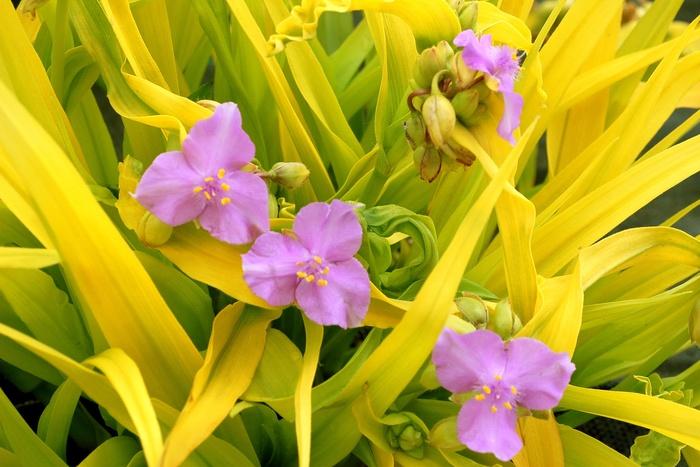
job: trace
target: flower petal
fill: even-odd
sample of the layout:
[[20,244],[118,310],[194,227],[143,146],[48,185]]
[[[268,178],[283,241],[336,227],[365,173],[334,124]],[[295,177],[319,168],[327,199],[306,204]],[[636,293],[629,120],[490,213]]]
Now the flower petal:
[[203,211],[205,204],[204,199],[192,191],[201,181],[201,177],[188,163],[182,152],[174,151],[160,154],[146,170],[137,187],[134,196],[144,207],[165,223],[174,226],[181,225],[194,219]]
[[309,252],[294,239],[276,232],[267,232],[257,238],[248,253],[242,255],[243,271],[245,281],[254,293],[274,306],[285,306],[294,302],[294,294],[299,280],[296,273],[299,269],[297,263],[307,261],[310,256]]
[[327,285],[321,286],[316,282],[301,281],[296,291],[297,303],[310,319],[322,325],[337,325],[343,328],[356,327],[362,323],[369,307],[370,297],[370,286],[368,274],[358,260],[352,258],[346,261],[331,264],[329,273],[320,278],[327,281]]
[[455,45],[463,47],[462,58],[467,66],[471,69],[492,75],[495,73],[496,67],[494,50],[497,49],[491,44],[491,35],[484,35],[478,38],[472,30],[465,30],[456,37],[454,41]]
[[258,236],[269,229],[268,204],[268,196],[266,184],[258,175],[238,171],[227,174],[224,180],[230,187],[230,191],[225,192],[230,200],[230,204],[222,205],[221,200],[214,199],[206,205],[204,211],[199,218],[201,225],[215,237],[225,242],[236,244],[242,244],[251,242]]
[[517,398],[519,405],[535,410],[547,410],[556,406],[560,400],[575,368],[567,353],[555,353],[543,343],[537,340],[529,338],[516,338],[507,343],[506,350],[508,358],[506,370],[503,377],[504,383],[515,386],[518,392]]
[[300,210],[294,222],[294,231],[306,248],[314,254],[322,257],[327,261],[343,261],[351,258],[359,250],[362,240],[362,228],[353,207],[349,204],[338,200],[333,200],[330,204],[319,202],[309,204]]
[[436,367],[437,376],[442,386],[454,393],[468,392],[485,385],[491,385],[497,375],[502,375],[506,364],[506,355],[503,342],[497,334],[486,330],[479,330],[466,334],[459,334],[452,330],[446,328],[439,337],[432,354],[432,360]]
[[228,170],[239,169],[252,160],[255,152],[254,144],[242,128],[242,119],[238,106],[234,103],[221,103],[216,109],[212,116],[198,122],[193,126],[183,144],[182,148],[190,165],[198,171],[202,177],[212,176],[221,168]]
[[520,126],[520,117],[523,105],[523,99],[521,95],[512,91],[504,91],[502,93],[504,100],[504,111],[497,129],[499,135],[508,141],[512,144],[515,144],[515,140],[512,133]]
[[458,437],[460,441],[473,451],[483,453],[492,453],[499,459],[503,461],[509,460],[513,457],[522,449],[523,443],[516,430],[517,414],[515,410],[508,410],[502,407],[496,407],[496,411],[492,413],[492,404],[487,400],[479,401],[475,399],[471,399],[462,406],[458,415],[457,425]]

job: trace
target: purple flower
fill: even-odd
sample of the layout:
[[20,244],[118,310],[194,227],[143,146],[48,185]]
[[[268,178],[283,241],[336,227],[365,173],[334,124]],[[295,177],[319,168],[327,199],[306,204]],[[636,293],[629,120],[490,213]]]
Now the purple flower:
[[182,145],[182,151],[173,151],[160,154],[145,172],[134,195],[137,200],[163,222],[172,226],[180,225],[196,219],[213,236],[225,242],[236,244],[248,243],[261,233],[269,230],[267,185],[259,176],[240,170],[254,158],[255,146],[242,128],[241,115],[235,103],[223,103],[218,106],[212,116],[194,125]]
[[503,461],[509,460],[522,449],[522,441],[516,432],[517,407],[535,410],[548,410],[554,408],[559,402],[575,368],[567,353],[554,353],[542,342],[529,338],[516,338],[504,343],[498,335],[489,330],[478,330],[462,336],[451,330],[444,330],[433,351],[433,361],[436,367],[438,379],[443,387],[454,393],[476,393],[460,410],[457,423],[459,439],[470,449],[477,452],[490,452]]
[[514,91],[515,80],[519,69],[519,63],[515,56],[515,51],[507,46],[493,46],[491,35],[486,34],[478,38],[472,30],[465,30],[454,39],[455,46],[463,47],[462,57],[466,65],[473,70],[483,72],[486,76],[486,83],[489,88],[502,93],[504,100],[504,112],[498,127],[498,133],[505,139],[514,145],[513,131],[520,125],[520,116],[523,105],[523,98]]
[[274,306],[285,306],[296,302],[309,318],[322,325],[337,325],[344,328],[359,326],[366,315],[370,299],[370,287],[368,273],[354,256],[361,246],[362,229],[352,206],[334,199],[330,204],[317,202],[309,204],[300,210],[294,222],[292,236],[270,231],[258,237],[249,252],[243,255],[243,276],[253,292]]

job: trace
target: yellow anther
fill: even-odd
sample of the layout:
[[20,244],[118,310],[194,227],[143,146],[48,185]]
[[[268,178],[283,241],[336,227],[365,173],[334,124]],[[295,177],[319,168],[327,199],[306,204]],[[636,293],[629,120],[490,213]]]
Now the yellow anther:
[[325,266],[321,272],[323,272],[321,273],[327,275],[329,272],[329,268],[327,265],[326,268]]
[[500,375],[495,375],[494,379],[497,381],[501,381],[502,380],[502,376]]
[[314,281],[315,280],[315,276],[312,274],[308,275],[307,276],[305,279],[306,281],[310,283]]
[[512,404],[509,402],[504,402],[502,406],[508,410],[512,410],[513,408]]
[[209,199],[210,201],[212,197],[210,193],[206,191],[204,193],[205,198],[209,201]]
[[302,271],[298,271],[296,274],[298,278],[303,279],[307,277],[309,275],[306,272]]
[[195,194],[199,193],[203,191],[203,187],[202,186],[198,186],[194,188],[193,191]]
[[511,385],[510,389],[512,394],[517,396],[518,392],[515,386]]
[[223,191],[229,191],[231,186],[226,183],[221,183],[220,186]]
[[483,401],[485,399],[485,395],[483,394],[477,394],[475,397],[476,400],[479,401]]
[[224,206],[230,203],[231,203],[231,198],[227,197],[223,197],[220,202],[222,206]]
[[490,409],[490,410],[492,413],[496,413],[498,410],[497,406],[496,405],[492,405]]
[[204,177],[204,181],[208,183],[213,181],[214,179],[214,178],[210,176],[205,178]]
[[220,179],[222,179],[225,175],[225,170],[222,168],[220,168],[217,173],[217,177]]
[[491,392],[492,392],[490,387],[486,385],[485,385],[481,387],[483,388],[482,389],[485,394],[491,394]]
[[328,285],[328,281],[324,279],[321,279],[317,280],[317,285],[321,287],[324,287]]
[[323,261],[321,257],[317,256],[313,256],[312,258],[316,263],[320,265]]

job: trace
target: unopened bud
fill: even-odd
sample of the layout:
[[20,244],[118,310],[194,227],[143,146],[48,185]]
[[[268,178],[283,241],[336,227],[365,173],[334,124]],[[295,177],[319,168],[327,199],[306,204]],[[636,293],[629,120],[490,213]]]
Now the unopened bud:
[[424,50],[418,58],[414,70],[414,78],[419,88],[429,88],[434,76],[442,70],[447,68],[447,63],[455,53],[449,43],[445,41],[441,41],[437,45]]
[[303,163],[297,162],[279,162],[274,164],[270,170],[266,175],[273,182],[290,189],[298,188],[300,186],[308,179],[310,172]]
[[400,450],[412,457],[420,459],[424,454],[424,445],[427,435],[427,429],[421,421],[414,414],[405,412],[386,415],[382,420],[388,425],[384,433],[389,444],[393,449]]
[[442,162],[442,158],[438,150],[433,146],[422,146],[414,149],[414,163],[420,174],[420,178],[425,181],[430,182],[434,181],[440,173]]
[[700,300],[698,300],[690,314],[689,321],[689,330],[691,342],[695,343],[696,345],[700,343]]
[[155,247],[165,244],[169,239],[172,233],[172,227],[163,222],[150,212],[145,212],[143,216],[140,220],[137,226],[136,231],[138,237],[146,246]]
[[458,297],[455,301],[457,307],[466,320],[472,324],[478,329],[482,329],[487,326],[489,319],[488,310],[483,302],[479,297],[470,295],[468,296]]
[[456,123],[456,115],[451,103],[445,96],[438,94],[429,96],[426,100],[421,109],[423,118],[431,141],[435,146],[440,147],[446,143],[447,138],[449,138],[455,127]]
[[459,17],[461,28],[463,31],[469,29],[474,29],[476,25],[478,12],[478,4],[475,0],[470,2],[464,2],[458,7],[457,13]]
[[473,152],[466,148],[462,146],[452,139],[450,139],[447,145],[443,147],[443,151],[447,154],[452,158],[454,162],[462,166],[462,168],[469,167],[473,164],[476,158]]
[[405,136],[411,148],[414,149],[425,144],[426,138],[426,127],[420,114],[414,112],[409,119],[404,124]]
[[452,100],[452,105],[455,111],[457,118],[463,123],[469,121],[469,120],[476,110],[479,104],[480,97],[478,91],[473,89],[467,89],[467,90],[457,93]]
[[496,307],[490,312],[487,328],[497,333],[504,339],[510,338],[522,328],[522,324],[518,316],[513,311],[507,299],[504,299],[496,305]]
[[456,85],[463,88],[473,81],[477,72],[466,65],[461,53],[460,53],[453,56],[448,63],[448,68]]

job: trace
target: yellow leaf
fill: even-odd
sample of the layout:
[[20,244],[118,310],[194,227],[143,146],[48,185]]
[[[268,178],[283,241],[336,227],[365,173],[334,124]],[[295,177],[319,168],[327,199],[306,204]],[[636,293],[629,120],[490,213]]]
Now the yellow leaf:
[[4,247],[0,247],[0,268],[15,268],[38,269],[60,263],[60,258],[55,250],[26,248]]
[[641,426],[660,433],[696,449],[700,449],[700,426],[697,422],[700,412],[696,409],[663,399],[636,393],[582,388],[569,385],[560,403],[560,407],[610,418]]
[[162,463],[162,467],[179,466],[199,444],[205,440],[228,415],[235,402],[247,388],[252,379],[263,352],[267,329],[271,321],[279,317],[279,311],[263,310],[245,307],[244,303],[239,302],[223,309],[215,318],[212,332],[204,363],[196,375],[187,401],[166,440]]
[[120,349],[109,349],[104,352],[85,361],[86,365],[94,366],[102,372],[119,395],[135,427],[148,464],[153,466],[158,465],[163,448],[162,437],[155,411],[151,404],[149,395],[138,368],[133,361]]
[[546,420],[535,418],[530,416],[522,417],[518,420],[518,427],[523,439],[523,449],[512,459],[516,467],[538,467],[542,466],[553,467],[564,467],[564,454],[558,428],[554,417],[551,413]]
[[571,428],[565,425],[558,425],[562,443],[564,447],[564,456],[567,467],[589,467],[593,465],[609,467],[633,467],[638,466],[634,462],[601,442],[577,430]]
[[300,467],[306,467],[310,466],[311,438],[312,396],[313,381],[318,364],[323,336],[323,327],[314,323],[304,316],[303,320],[306,333],[306,345],[301,372],[295,392],[295,427]]
[[103,335],[112,347],[122,348],[138,365],[153,396],[178,405],[185,400],[186,390],[201,360],[194,346],[162,298],[145,270],[97,202],[61,149],[27,112],[8,89],[0,82],[0,128],[14,137],[0,139],[1,165],[10,166],[22,177],[31,202],[61,259],[65,274],[86,315],[93,337]]

